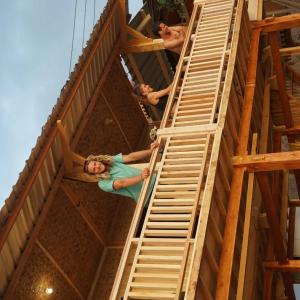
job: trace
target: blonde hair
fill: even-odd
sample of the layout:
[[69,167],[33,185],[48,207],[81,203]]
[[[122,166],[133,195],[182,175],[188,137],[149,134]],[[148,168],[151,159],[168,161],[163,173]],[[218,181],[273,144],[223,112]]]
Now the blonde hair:
[[[110,171],[112,164],[113,160],[112,156],[108,155],[89,155],[86,159],[84,163],[84,172],[90,175],[94,175],[95,176],[99,179],[109,179],[110,177]],[[105,172],[98,174],[96,174],[88,172],[88,166],[90,162],[95,161],[103,163],[105,166],[106,167]]]

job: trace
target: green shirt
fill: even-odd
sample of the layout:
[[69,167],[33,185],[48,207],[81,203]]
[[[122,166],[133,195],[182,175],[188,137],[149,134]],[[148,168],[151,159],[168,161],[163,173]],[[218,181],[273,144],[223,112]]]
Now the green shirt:
[[[103,191],[113,193],[132,198],[137,202],[140,194],[143,183],[142,181],[134,185],[123,188],[116,190],[113,187],[113,183],[115,180],[137,176],[141,176],[142,170],[128,166],[128,165],[124,164],[123,160],[123,156],[120,152],[120,154],[113,156],[113,162],[110,171],[110,179],[99,179],[98,185]],[[150,196],[155,182],[155,176],[152,176],[150,187],[148,191],[148,197]]]

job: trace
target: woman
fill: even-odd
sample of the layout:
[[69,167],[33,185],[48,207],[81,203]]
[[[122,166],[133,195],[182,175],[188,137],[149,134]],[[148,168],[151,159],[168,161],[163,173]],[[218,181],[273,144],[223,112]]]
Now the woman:
[[158,91],[154,91],[152,87],[146,84],[142,83],[143,84],[135,84],[133,88],[133,92],[136,96],[140,97],[141,102],[152,105],[156,106],[157,108],[163,112],[165,109],[168,98],[172,85],[171,83],[167,88]]

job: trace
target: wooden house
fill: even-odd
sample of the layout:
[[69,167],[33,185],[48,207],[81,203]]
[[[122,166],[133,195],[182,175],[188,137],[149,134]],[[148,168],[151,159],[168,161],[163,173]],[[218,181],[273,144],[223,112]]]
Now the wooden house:
[[[297,40],[297,31],[300,26],[300,4],[291,0],[262,1],[256,0],[203,0],[186,1],[188,28],[175,75],[170,71],[163,51],[164,41],[152,37],[149,25],[152,17],[144,10],[128,26],[126,1],[109,0],[74,71],[67,82],[12,192],[0,213],[0,295],[5,300],[53,299],[57,300],[144,299],[296,299],[293,284],[298,282],[300,263],[294,256],[296,209],[300,204],[298,193],[300,186],[300,159],[299,142],[300,128],[299,77],[297,60],[300,50]],[[102,192],[96,184],[70,180],[66,174],[58,128],[55,121],[61,120],[69,137],[71,149],[82,156],[101,153],[126,153],[149,146],[149,129],[158,116],[150,116],[132,96],[132,87],[121,62],[121,54],[134,81],[154,80],[152,84],[157,87],[174,80],[164,115],[158,124],[157,137],[161,147],[152,154],[149,164],[151,172],[156,172],[156,181],[145,217],[143,213],[150,180],[145,180],[137,206],[132,200]]]

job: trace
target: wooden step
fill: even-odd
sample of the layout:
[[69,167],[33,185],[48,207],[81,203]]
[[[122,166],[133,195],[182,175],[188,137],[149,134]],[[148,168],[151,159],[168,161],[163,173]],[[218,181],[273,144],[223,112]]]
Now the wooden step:
[[187,237],[188,230],[182,230],[178,229],[170,230],[165,229],[161,230],[154,230],[146,229],[144,232],[144,236],[149,237],[184,237],[182,238]]
[[148,218],[148,220],[153,221],[185,221],[190,220],[191,216],[191,214],[150,214]]
[[159,214],[164,213],[184,213],[191,213],[193,210],[193,206],[166,206],[164,207],[161,206],[157,207],[151,207],[150,212],[150,214],[155,214],[155,213]]
[[173,293],[168,293],[156,292],[158,293],[150,292],[130,292],[128,293],[129,299],[136,299],[145,300],[143,299],[152,300],[170,300],[175,299],[175,292]]
[[188,228],[190,223],[188,222],[147,222],[146,228],[149,229],[186,229]]

